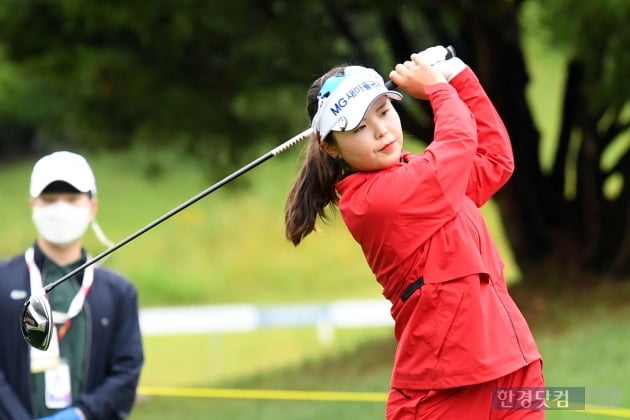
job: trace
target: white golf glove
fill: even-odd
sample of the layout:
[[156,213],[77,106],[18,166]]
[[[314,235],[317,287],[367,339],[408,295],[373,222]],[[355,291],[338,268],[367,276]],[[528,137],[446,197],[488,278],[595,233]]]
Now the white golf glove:
[[441,73],[445,78],[449,82],[462,71],[468,66],[458,57],[454,57],[444,61],[437,62],[432,66]]
[[435,47],[430,47],[418,53],[419,58],[427,64],[431,66],[435,65],[437,63],[445,60],[448,53],[448,51],[445,47],[441,46],[433,46]]

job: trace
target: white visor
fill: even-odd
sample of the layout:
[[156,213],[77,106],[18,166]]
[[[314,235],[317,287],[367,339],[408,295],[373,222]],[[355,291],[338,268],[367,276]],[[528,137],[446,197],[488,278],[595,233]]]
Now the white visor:
[[319,101],[318,110],[312,121],[312,127],[318,134],[321,142],[325,139],[331,131],[351,131],[358,127],[372,104],[378,98],[385,95],[394,100],[400,100],[404,97],[398,92],[387,89],[381,76],[375,70],[359,66],[349,66],[344,69],[344,75],[332,76],[326,80],[318,96]]

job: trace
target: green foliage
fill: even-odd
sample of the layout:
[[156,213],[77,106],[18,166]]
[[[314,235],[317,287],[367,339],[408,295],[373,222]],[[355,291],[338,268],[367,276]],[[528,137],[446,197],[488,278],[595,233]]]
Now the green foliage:
[[630,68],[630,57],[627,53],[630,43],[630,3],[623,0],[575,1],[569,0],[560,0],[558,1],[541,3],[538,11],[542,28],[547,28],[546,33],[551,45],[562,49],[570,56],[585,64],[590,79],[595,82],[585,87],[588,100],[595,110],[606,107],[616,107],[620,100],[623,104],[630,95],[630,82],[627,77],[628,68]]
[[[210,144],[221,144],[229,149],[239,139],[241,146],[261,140],[254,134],[261,125],[268,134],[295,127],[297,113],[291,110],[302,107],[305,73],[315,67],[317,56],[294,48],[295,44],[330,53],[324,45],[332,43],[333,34],[323,26],[317,37],[309,38],[315,28],[305,22],[320,16],[319,5],[309,2],[253,6],[249,1],[213,2],[196,1],[114,2],[85,2],[77,0],[66,0],[58,2],[24,1],[6,1],[0,3],[0,40],[5,46],[8,56],[38,89],[39,100],[48,105],[50,114],[44,119],[36,114],[29,115],[33,123],[52,136],[63,137],[68,144],[121,147],[137,140],[160,144],[180,141],[191,150],[213,162],[214,155],[208,151]],[[284,118],[277,118],[279,108]]]
[[80,145],[92,148],[122,148],[139,142],[155,145],[179,143],[188,152],[213,165],[224,165],[237,159],[242,150],[274,136],[284,135],[307,123],[304,107],[305,92],[310,82],[334,65],[351,62],[375,66],[387,71],[394,61],[393,56],[406,57],[419,41],[431,39],[419,8],[406,6],[404,16],[407,40],[396,32],[401,31],[398,10],[380,2],[343,1],[332,4],[302,0],[292,2],[237,0],[225,2],[159,0],[146,3],[116,1],[110,2],[7,0],[0,3],[0,46],[5,49],[6,60],[16,69],[16,75],[5,83],[23,85],[26,92],[15,91],[0,107],[13,108],[12,98],[20,96],[36,107],[20,107],[22,116],[36,128],[43,143],[62,141],[67,147]]

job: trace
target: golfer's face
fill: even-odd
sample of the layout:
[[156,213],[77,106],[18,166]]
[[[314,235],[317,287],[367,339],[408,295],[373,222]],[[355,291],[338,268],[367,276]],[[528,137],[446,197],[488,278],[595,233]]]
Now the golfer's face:
[[370,171],[384,169],[399,161],[403,143],[403,134],[399,116],[388,98],[384,96],[375,101],[368,111],[364,119],[355,130],[344,132],[332,132],[336,142],[336,151],[353,170],[362,171]]

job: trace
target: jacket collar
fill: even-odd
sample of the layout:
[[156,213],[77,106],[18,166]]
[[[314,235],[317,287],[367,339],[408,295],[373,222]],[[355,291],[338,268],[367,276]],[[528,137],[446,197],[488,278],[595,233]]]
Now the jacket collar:
[[[34,261],[37,266],[42,273],[44,270],[44,266],[46,262],[55,263],[46,256],[38,245],[37,241],[33,244],[34,254]],[[81,256],[80,258],[81,262],[85,262],[87,258],[86,250],[83,247],[81,251]],[[80,271],[75,277],[78,281],[80,285],[82,283],[84,271]]]

